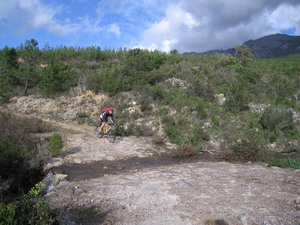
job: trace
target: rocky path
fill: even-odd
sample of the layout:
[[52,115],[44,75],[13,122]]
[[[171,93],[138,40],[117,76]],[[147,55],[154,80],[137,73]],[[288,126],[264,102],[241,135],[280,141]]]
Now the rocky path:
[[[116,143],[112,144],[106,139],[97,139],[94,134],[94,127],[58,124],[65,138],[65,145],[62,163],[57,169],[70,175],[67,180],[60,182],[56,189],[45,196],[46,200],[54,207],[60,210],[63,224],[135,224],[139,225],[162,224],[166,225],[203,224],[239,224],[246,225],[254,224],[265,225],[269,224],[288,225],[300,224],[300,171],[289,169],[269,168],[262,164],[233,164],[225,162],[201,160],[201,155],[196,159],[177,160],[150,158],[157,151],[164,151],[160,147],[154,146],[148,138],[139,138],[133,137],[119,138]],[[149,163],[149,159],[153,159],[153,167]],[[172,148],[170,144],[163,148]]]

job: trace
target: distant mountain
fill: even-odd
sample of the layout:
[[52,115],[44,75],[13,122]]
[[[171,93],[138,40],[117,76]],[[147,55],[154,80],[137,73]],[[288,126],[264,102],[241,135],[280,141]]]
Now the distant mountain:
[[[293,36],[282,34],[274,34],[267,36],[254,40],[250,40],[243,43],[245,45],[247,45],[255,57],[264,58],[273,58],[286,56],[294,54],[300,54],[300,36]],[[183,55],[193,54],[202,55],[210,55],[223,54],[227,55],[236,53],[234,48],[230,48],[226,50],[213,50],[200,53],[183,53]]]

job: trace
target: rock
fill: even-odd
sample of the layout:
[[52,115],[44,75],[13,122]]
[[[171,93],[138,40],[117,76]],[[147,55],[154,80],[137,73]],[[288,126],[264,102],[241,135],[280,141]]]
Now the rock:
[[42,183],[46,185],[46,186],[43,191],[43,192],[48,193],[52,191],[52,189],[53,191],[55,187],[54,184],[54,174],[50,171],[42,181]]
[[243,225],[247,225],[247,218],[248,216],[244,214],[242,214],[238,216],[237,219],[240,223],[241,224]]
[[248,106],[250,110],[250,111],[255,112],[261,114],[263,113],[266,108],[270,106],[270,104],[261,104],[249,103]]
[[300,122],[300,113],[295,111],[293,110],[295,109],[290,108],[286,110],[288,111],[286,112],[290,112],[291,113],[293,118],[293,122],[296,123]]
[[61,181],[65,179],[68,175],[64,174],[56,174],[55,173],[53,182],[54,186],[57,186]]
[[292,149],[297,150],[295,151],[300,150],[300,142],[297,140],[291,140],[293,141],[289,141],[288,143]]
[[183,80],[175,78],[170,78],[165,81],[171,83],[172,86],[177,86],[183,89],[186,89],[190,88],[191,85],[187,82]]
[[83,162],[79,159],[75,158],[74,161],[76,164],[81,164]]
[[217,94],[213,97],[215,97],[219,106],[223,106],[226,101],[226,97],[225,99],[224,94]]
[[52,158],[50,162],[48,163],[47,164],[44,168],[44,171],[47,171],[55,167],[58,167],[62,165],[63,164],[63,160],[60,158]]
[[203,126],[204,124],[204,128],[208,128],[211,127],[211,123],[207,121],[208,122],[204,122]]
[[183,220],[180,216],[176,215],[156,215],[158,216],[154,216],[147,220],[143,222],[139,223],[139,225],[155,225],[159,224],[168,225],[189,225],[193,224],[189,221]]
[[112,161],[116,159],[112,156],[109,156],[105,158],[110,161]]
[[134,114],[132,113],[137,113],[141,114],[142,113],[140,107],[141,106],[135,105],[133,106],[128,108],[125,110],[129,112],[127,113]]
[[42,183],[46,185],[46,186],[43,191],[43,192],[48,193],[52,191],[59,183],[59,182],[63,180],[68,176],[64,174],[53,174],[53,173],[51,170],[42,181]]

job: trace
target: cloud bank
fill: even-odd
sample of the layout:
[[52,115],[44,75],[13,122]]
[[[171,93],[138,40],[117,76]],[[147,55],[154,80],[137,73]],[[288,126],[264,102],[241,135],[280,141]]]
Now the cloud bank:
[[[167,7],[164,18],[151,25],[142,35],[141,45],[146,47],[162,49],[168,51],[175,48],[181,52],[201,52],[216,49],[225,49],[244,42],[250,39],[255,39],[269,34],[278,33],[289,30],[294,35],[299,35],[300,31],[300,2],[295,0],[254,0],[250,1],[230,0],[223,1],[217,0],[209,0],[211,1],[201,0],[196,1],[190,0],[175,1]],[[172,43],[167,45],[164,43]]]
[[175,48],[180,52],[201,52],[216,49],[226,49],[242,43],[250,39],[255,39],[267,35],[277,33],[287,33],[293,35],[300,35],[300,0],[211,0],[145,0],[141,1],[131,0],[93,0],[73,0],[69,1],[51,0],[0,0],[0,42],[9,42],[12,38],[23,41],[33,34],[39,41],[52,43],[83,45],[98,45],[111,48],[132,48],[137,46],[145,48],[162,50],[167,52]]

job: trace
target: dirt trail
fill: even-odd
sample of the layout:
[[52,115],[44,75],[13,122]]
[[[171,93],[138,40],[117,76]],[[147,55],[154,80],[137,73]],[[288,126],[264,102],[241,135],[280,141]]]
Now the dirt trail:
[[169,149],[174,148],[174,145],[168,144],[168,142],[166,146],[156,146],[152,144],[152,139],[145,137],[123,137],[117,136],[115,143],[110,143],[106,137],[100,138],[95,137],[95,127],[85,125],[57,123],[55,127],[60,130],[64,137],[64,150],[63,148],[64,159],[63,159],[65,163],[74,163],[85,164],[93,162],[105,160],[112,161],[126,158],[137,157],[148,157],[158,153],[159,152],[163,152]]
[[[137,224],[141,225],[158,224],[244,224],[266,224],[291,225],[300,224],[300,213],[299,209],[300,195],[299,171],[289,169],[269,168],[262,164],[232,164],[215,160],[201,160],[201,154],[198,158],[176,159],[151,157],[155,151],[163,151],[151,143],[150,139],[144,138],[129,137],[118,139],[117,143],[112,144],[106,139],[97,139],[94,134],[94,127],[60,124],[59,125],[66,141],[65,153],[63,158],[64,164],[55,170],[69,174],[67,181],[62,181],[55,190],[47,194],[45,198],[54,207],[60,209],[63,213],[61,218],[66,220],[65,224]],[[207,155],[202,155],[202,159],[209,159]]]

